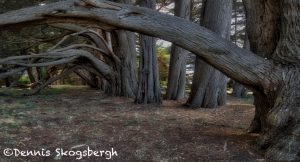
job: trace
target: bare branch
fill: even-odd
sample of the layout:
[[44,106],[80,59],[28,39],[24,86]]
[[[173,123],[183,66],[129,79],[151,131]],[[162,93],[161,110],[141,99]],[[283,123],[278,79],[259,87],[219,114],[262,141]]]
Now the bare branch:
[[28,63],[28,64],[15,61],[10,61],[5,64],[9,65],[17,65],[25,67],[40,67],[53,66],[65,64],[70,62],[77,58],[78,58],[78,56],[74,56],[72,57],[59,59],[59,60],[47,62],[39,63]]
[[19,68],[13,69],[9,71],[2,73],[0,73],[0,79],[4,79],[8,77],[17,74],[15,73],[19,73],[24,71],[28,68],[21,67]]
[[[32,55],[21,56],[17,56],[9,57],[4,59],[0,59],[0,64],[4,64],[17,65],[26,67],[45,66],[53,66],[60,65],[73,62],[78,61],[77,64],[80,63],[80,60],[76,59],[81,57],[86,58],[93,67],[94,68],[108,80],[111,80],[115,74],[115,73],[111,67],[104,62],[100,60],[87,51],[75,49],[63,49],[65,50],[44,53]],[[25,63],[21,61],[24,59],[33,59],[31,58],[36,58],[45,59],[49,58],[54,59],[54,58],[59,60],[47,62],[43,60],[45,62],[41,63]],[[4,74],[0,74],[0,78],[2,75],[3,77],[8,75],[9,74],[14,73],[12,72],[10,73]]]
[[[0,27],[3,27],[14,24],[19,24],[39,22],[39,23],[51,21],[61,22],[62,20],[75,19],[80,22],[81,20],[85,21],[86,19],[92,22],[106,24],[129,30],[138,32],[167,40],[198,55],[204,60],[230,77],[250,87],[255,87],[259,86],[268,87],[273,82],[278,82],[279,79],[275,73],[278,69],[273,69],[274,67],[273,62],[260,57],[249,51],[240,48],[228,41],[224,39],[207,29],[184,19],[168,15],[144,8],[110,2],[102,0],[97,2],[106,3],[121,8],[117,10],[109,8],[95,6],[87,10],[85,6],[74,5],[74,3],[83,2],[78,0],[67,0],[51,4],[44,6],[39,6],[10,12],[0,15]],[[274,73],[273,77],[268,78],[264,77],[266,73]]]
[[50,78],[51,79],[49,79],[44,83],[40,86],[34,90],[34,91],[27,94],[23,94],[26,96],[34,95],[40,92],[42,89],[56,81],[61,79],[69,75],[77,69],[79,68],[78,66],[74,66],[69,68],[68,69],[61,72],[60,74]]

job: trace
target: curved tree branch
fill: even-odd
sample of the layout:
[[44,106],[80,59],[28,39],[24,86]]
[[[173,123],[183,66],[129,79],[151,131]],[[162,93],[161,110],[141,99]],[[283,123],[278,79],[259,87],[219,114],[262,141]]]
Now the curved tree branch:
[[[76,49],[64,49],[64,50],[49,52],[39,54],[22,56],[14,56],[3,59],[0,59],[0,64],[18,65],[21,66],[25,67],[44,66],[53,66],[60,65],[77,61],[81,61],[83,60],[78,58],[84,58],[88,60],[88,61],[93,67],[95,69],[104,77],[109,81],[113,78],[115,74],[112,68],[104,62],[100,60],[87,51]],[[51,60],[47,62],[47,61],[42,60],[44,61],[41,63],[31,63],[27,61],[28,63],[23,59],[27,60],[32,58],[49,59]],[[0,73],[0,77],[5,77],[13,74],[20,71],[21,69],[16,71],[12,71],[8,73],[4,73],[4,74]],[[55,59],[57,60],[52,60]]]
[[[240,48],[228,41],[218,36],[211,31],[205,28],[184,19],[160,13],[149,9],[143,8],[101,0],[96,1],[101,5],[94,5],[87,7],[86,4],[79,0],[68,0],[61,2],[54,3],[44,6],[32,7],[6,13],[0,15],[0,27],[30,23],[55,23],[68,19],[80,21],[86,19],[90,22],[106,24],[126,29],[161,38],[172,42],[196,54],[213,66],[232,78],[250,87],[261,87],[258,89],[269,88],[270,83],[277,83],[279,79],[276,71],[279,69],[274,69],[273,62],[260,57],[249,51]],[[276,73],[272,77],[266,78],[266,73]],[[104,7],[104,4],[115,7]]]
[[2,73],[0,73],[0,79],[4,79],[9,77],[10,76],[15,75],[17,73],[25,71],[27,68],[23,67],[18,67],[20,68],[16,68],[12,70]]
[[73,66],[69,68],[68,69],[63,71],[59,74],[53,77],[52,77],[49,79],[44,83],[35,89],[34,88],[33,92],[27,93],[29,94],[23,94],[26,96],[34,95],[40,92],[42,89],[56,81],[61,79],[64,78],[69,75],[77,69],[80,67],[77,66]]

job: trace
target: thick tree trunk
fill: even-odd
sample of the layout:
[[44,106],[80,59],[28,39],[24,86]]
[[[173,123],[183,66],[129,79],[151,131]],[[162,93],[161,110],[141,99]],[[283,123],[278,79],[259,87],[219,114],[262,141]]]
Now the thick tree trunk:
[[[280,85],[270,84],[270,87],[277,87],[272,90],[259,91],[254,93],[256,110],[254,119],[249,129],[250,132],[263,132],[259,140],[259,144],[263,149],[267,149],[266,154],[268,158],[279,160],[299,160],[300,150],[300,94],[300,70],[299,65],[300,33],[300,20],[299,16],[300,10],[300,2],[291,0],[275,1],[246,1],[245,4],[247,11],[247,28],[250,42],[251,50],[264,58],[274,60],[278,66],[282,68],[281,81]],[[252,8],[256,8],[255,12]]]
[[[252,20],[258,20],[271,23],[271,25],[264,23],[257,31],[262,39],[269,40],[278,44],[269,48],[268,43],[260,42],[264,48],[275,50],[273,54],[266,59],[251,52],[237,47],[228,41],[218,36],[212,32],[200,26],[183,19],[163,14],[147,9],[104,1],[98,1],[97,5],[88,6],[77,3],[74,6],[74,0],[68,0],[47,5],[47,7],[41,6],[11,12],[0,15],[0,27],[29,25],[36,24],[66,21],[75,22],[82,21],[86,23],[108,24],[109,28],[113,26],[139,32],[164,39],[172,42],[198,55],[205,61],[235,80],[245,85],[255,92],[256,100],[257,111],[261,112],[259,118],[262,122],[261,126],[263,134],[260,141],[261,146],[266,149],[266,156],[272,159],[285,161],[290,160],[300,160],[300,144],[299,140],[300,120],[300,65],[299,48],[300,32],[299,23],[300,1],[291,0],[273,1],[269,0],[251,1],[247,2],[256,3],[262,3],[263,8],[252,7],[248,10],[248,14],[254,17]],[[254,44],[250,46],[256,48],[258,44]],[[7,75],[1,73],[0,78]],[[251,24],[254,26],[260,22]],[[271,36],[269,39],[265,34]],[[269,19],[264,17],[274,17]]]
[[[227,78],[224,74],[205,62],[199,57],[196,57],[194,74],[192,87],[190,95],[186,105],[193,108],[199,107],[210,108],[214,108],[226,104],[226,98]],[[201,25],[204,26],[220,35],[224,38],[229,39],[230,35],[231,20],[232,8],[232,0],[207,0],[203,2],[202,15]]]
[[[244,2],[246,10],[247,24],[246,23],[247,29],[247,34],[249,39],[250,45],[250,50],[262,57],[267,58],[271,58],[273,53],[275,49],[279,38],[278,33],[279,35],[279,29],[277,25],[280,21],[279,19],[280,15],[279,6],[279,1],[262,1],[264,0],[254,1],[246,0]],[[255,117],[249,129],[249,132],[258,132],[262,131],[263,127],[261,124],[265,125],[266,121],[266,114],[272,107],[272,103],[266,103],[266,98],[264,93],[258,92],[254,92],[255,101],[254,103],[256,107]],[[255,11],[252,9],[255,8]]]
[[[139,74],[138,91],[135,101],[137,103],[142,103],[147,104],[152,103],[156,103],[160,104],[162,101],[161,97],[161,93],[159,79],[159,74],[157,61],[156,50],[156,41],[154,37],[152,37],[144,35],[140,35],[141,52],[140,53],[140,61],[139,70],[140,70]],[[140,2],[140,6],[145,6],[152,9],[155,9],[156,4],[156,0],[146,0]]]
[[[171,54],[168,79],[168,84],[167,88],[166,99],[176,100],[181,99],[185,97],[186,76],[186,59],[188,51],[185,50],[179,47],[174,44],[172,44],[171,50]],[[186,19],[188,20],[190,19],[191,5],[191,0],[183,0],[185,1],[179,0],[175,0],[175,16],[181,17]]]
[[[114,87],[115,85],[115,94],[113,95],[128,97],[136,97],[138,84],[137,83],[137,76],[136,53],[136,48],[135,33],[124,30],[115,30],[112,32],[106,32],[106,37],[107,41],[110,45],[116,55],[119,59],[120,60],[120,64],[117,69],[116,81]],[[115,0],[115,2],[129,4],[131,3],[130,0]]]
[[136,45],[135,36],[133,32],[131,32],[123,30],[116,30],[113,35],[114,35],[114,44],[113,42],[114,48],[113,46],[116,55],[118,56],[122,64],[120,68],[119,75],[117,76],[118,84],[118,94],[116,94],[120,96],[131,97],[135,97],[137,93],[137,76],[136,55]]

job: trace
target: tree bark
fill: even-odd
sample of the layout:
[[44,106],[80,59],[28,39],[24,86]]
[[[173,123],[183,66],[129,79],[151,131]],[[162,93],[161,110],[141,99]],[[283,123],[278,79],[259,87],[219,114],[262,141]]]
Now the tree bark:
[[[115,30],[112,32],[106,32],[107,34],[110,33],[107,37],[107,38],[111,37],[110,41],[115,54],[117,55],[120,60],[121,64],[119,69],[118,70],[118,74],[116,77],[116,96],[132,97],[132,98],[136,97],[137,93],[138,86],[137,75],[136,54],[136,44],[135,33],[124,30]],[[127,4],[131,4],[131,0],[115,0],[115,2]]]
[[[47,5],[46,7],[40,6],[10,12],[0,15],[0,27],[19,27],[27,25],[62,22],[62,21],[104,24],[108,27],[113,28],[113,26],[161,38],[172,42],[196,54],[203,59],[203,60],[235,80],[245,85],[255,92],[255,99],[256,111],[261,111],[259,118],[265,124],[260,124],[262,132],[260,143],[261,147],[266,149],[266,157],[271,159],[284,161],[291,160],[299,160],[300,150],[299,134],[300,126],[300,70],[299,49],[300,32],[299,23],[300,1],[291,0],[273,1],[251,1],[251,3],[262,3],[264,7],[260,8],[250,7],[247,12],[248,18],[250,20],[249,15],[254,16],[253,20],[258,19],[276,25],[262,24],[263,27],[258,28],[262,38],[266,39],[265,34],[271,36],[270,41],[274,41],[277,45],[270,48],[266,45],[266,49],[273,49],[273,53],[265,59],[262,54],[257,55],[252,52],[242,49],[236,46],[207,29],[184,19],[159,13],[152,10],[121,4],[104,1],[99,0],[97,5],[93,6],[80,5],[78,0],[68,0]],[[273,18],[265,19],[264,17],[273,16]],[[261,47],[254,44],[253,47]],[[263,47],[265,42],[261,42]],[[272,29],[276,29],[274,33]]]
[[117,86],[119,87],[118,93],[119,91],[119,96],[131,97],[135,97],[137,93],[137,87],[138,83],[137,78],[136,54],[136,47],[135,36],[133,32],[131,32],[123,30],[115,30],[113,36],[114,34],[114,47],[113,47],[116,54],[119,58],[122,64],[119,72],[118,79],[117,79],[119,83]]
[[[143,103],[144,104],[156,103],[160,104],[162,101],[161,97],[161,93],[159,79],[159,74],[157,61],[156,48],[156,42],[155,38],[150,36],[140,34],[140,38],[141,50],[140,54],[139,77],[138,88],[138,92],[136,97],[135,102],[139,104]],[[140,2],[140,5],[145,7],[150,8],[155,10],[156,2],[155,0],[146,0]]]
[[[248,92],[245,86],[244,86],[238,82],[234,81],[233,82],[233,90],[232,95],[236,97],[242,98],[247,96],[247,92]],[[247,50],[250,50],[250,45],[249,40],[247,34],[245,34],[245,36],[243,48]]]
[[[281,4],[277,1],[264,1],[260,0],[255,2],[254,1],[246,0],[244,3],[246,11],[247,22],[246,27],[247,25],[247,33],[250,45],[250,50],[260,56],[264,58],[271,58],[274,51],[278,42],[279,36],[279,29],[277,25],[280,21],[280,13],[278,5]],[[254,92],[255,101],[254,103],[256,107],[255,116],[249,129],[249,132],[261,132],[263,128],[266,124],[266,114],[272,106],[272,103],[267,103],[266,96],[262,93],[258,92]],[[253,7],[256,10],[252,10]]]
[[[227,88],[227,77],[221,72],[202,60],[200,57],[196,57],[194,74],[192,87],[191,89],[191,93],[187,102],[186,105],[193,108],[201,107],[208,108],[215,108],[222,105],[226,104]],[[221,36],[226,39],[230,38],[231,17],[232,11],[232,0],[207,0],[203,1],[202,16],[201,25],[215,32]]]
[[[277,65],[283,69],[281,76],[282,79],[280,85],[272,84],[269,86],[277,87],[275,93],[272,91],[254,92],[256,110],[254,119],[249,129],[250,132],[262,132],[263,135],[260,138],[258,142],[262,149],[267,149],[266,154],[267,157],[273,159],[286,161],[287,160],[299,160],[300,150],[300,140],[299,136],[300,124],[299,119],[300,111],[300,76],[299,60],[300,20],[299,16],[300,10],[300,2],[291,0],[273,1],[245,1],[245,4],[247,12],[247,31],[249,38],[251,50],[261,56],[267,59],[273,60]],[[253,7],[257,10],[252,10]]]
[[[45,7],[33,7],[17,11],[13,11],[0,15],[0,27],[4,28],[8,26],[13,27],[24,27],[25,25],[48,24],[63,22],[69,22],[105,24],[111,28],[117,27],[135,31],[145,34],[161,38],[172,42],[196,54],[212,65],[220,70],[227,75],[238,81],[251,87],[261,88],[266,87],[273,82],[275,83],[279,81],[279,77],[275,73],[281,68],[273,69],[274,65],[273,62],[260,57],[249,51],[244,50],[227,41],[209,30],[205,28],[186,20],[156,12],[146,8],[142,8],[121,4],[104,1],[100,3],[108,4],[114,8],[92,6],[87,11],[85,5],[79,4],[78,0],[68,0],[60,2],[49,4]],[[266,78],[265,73],[272,70],[273,78]],[[89,20],[80,20],[84,18],[89,18]],[[69,6],[73,6],[71,11]],[[21,26],[17,24],[22,24]]]
[[[173,43],[171,49],[171,54],[169,67],[168,84],[167,88],[166,99],[171,100],[176,100],[181,99],[185,97],[186,77],[186,59],[188,51],[182,48],[177,46]],[[175,0],[175,13],[174,11],[175,16],[181,17],[188,20],[190,19],[191,5],[191,0],[183,0],[185,1],[179,0]]]

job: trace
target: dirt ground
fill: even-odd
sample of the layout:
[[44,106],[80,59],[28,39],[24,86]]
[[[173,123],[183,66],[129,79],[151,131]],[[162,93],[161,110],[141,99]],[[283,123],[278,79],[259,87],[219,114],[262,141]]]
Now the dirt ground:
[[[163,105],[135,105],[131,99],[112,97],[106,95],[101,92],[84,88],[73,88],[46,92],[40,95],[28,97],[23,97],[19,94],[23,91],[5,92],[0,91],[0,161],[6,162],[11,161],[105,161],[109,156],[105,154],[101,157],[91,156],[76,160],[80,156],[60,156],[54,151],[58,148],[74,151],[85,151],[88,147],[93,150],[109,150],[114,149],[119,156],[113,156],[110,161],[158,161],[162,162],[177,161],[185,161],[189,162],[204,161],[265,161],[260,152],[256,150],[255,141],[257,135],[245,133],[254,115],[254,108],[251,104],[251,99],[240,99],[229,97],[228,105],[215,109],[203,109],[191,110],[182,106],[183,102],[169,101],[164,101]],[[5,157],[3,151],[7,148],[22,150],[50,150],[51,156],[17,156]]]

